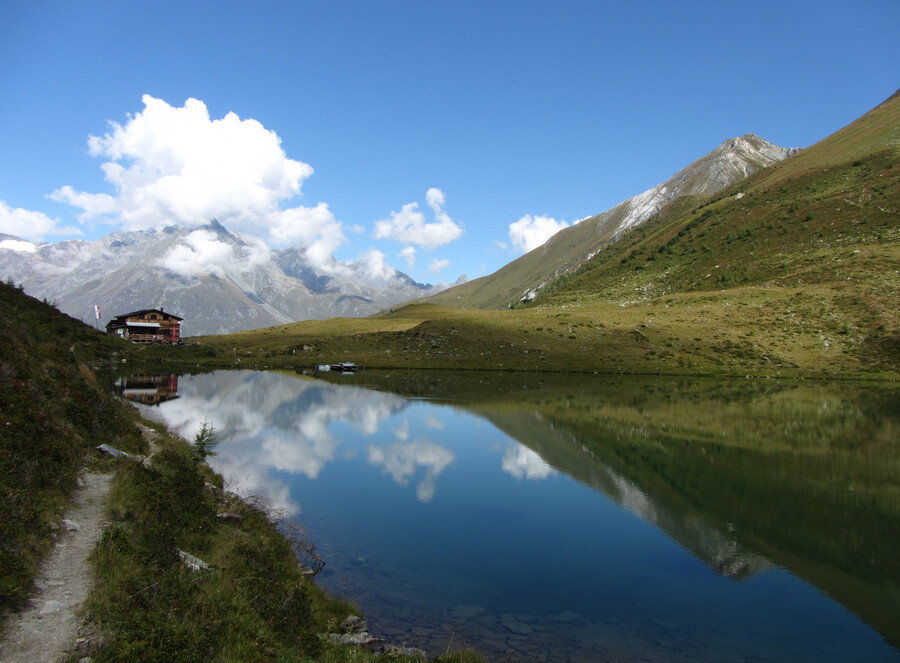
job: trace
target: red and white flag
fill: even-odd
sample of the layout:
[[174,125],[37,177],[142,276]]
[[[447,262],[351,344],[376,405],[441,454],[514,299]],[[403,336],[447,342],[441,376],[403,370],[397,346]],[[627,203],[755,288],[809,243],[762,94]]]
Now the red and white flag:
[[99,320],[101,319],[101,313],[100,306],[98,305],[94,305],[94,310],[96,319]]

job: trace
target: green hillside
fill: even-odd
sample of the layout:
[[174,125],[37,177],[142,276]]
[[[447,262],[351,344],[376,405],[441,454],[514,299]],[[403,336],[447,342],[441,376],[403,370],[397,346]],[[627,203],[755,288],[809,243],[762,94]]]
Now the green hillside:
[[684,198],[609,247],[577,273],[552,283],[539,303],[554,306],[596,299],[629,301],[642,300],[680,292],[714,291],[742,286],[807,288],[828,285],[858,296],[861,316],[873,318],[874,328],[884,323],[879,314],[896,288],[900,199],[900,95],[896,95],[846,128],[781,163],[764,170],[710,198]]
[[733,307],[731,311],[717,310],[716,318],[745,317],[745,337],[760,334],[783,336],[786,345],[801,334],[819,335],[826,350],[834,344],[827,337],[841,337],[841,352],[897,365],[900,348],[897,319],[900,248],[900,94],[894,97],[841,131],[789,159],[719,193],[713,198],[684,198],[609,247],[581,269],[548,285],[533,307],[583,306],[599,302],[681,309]]
[[494,273],[449,289],[428,299],[432,304],[470,308],[502,308],[519,301],[528,285],[536,285],[555,274],[576,267],[586,253],[597,250],[612,241],[615,229],[627,211],[620,205],[600,216],[589,219],[562,231],[547,241],[544,245],[513,261]]
[[768,150],[783,150],[750,133],[740,138],[727,141],[708,154],[685,167],[660,186],[648,191],[633,199],[627,200],[607,211],[584,220],[555,234],[542,245],[487,276],[471,281],[428,298],[430,303],[448,306],[471,308],[504,308],[518,303],[526,291],[536,289],[549,280],[578,268],[593,255],[614,241],[623,224],[633,223],[636,210],[641,204],[661,204],[664,210],[681,196],[710,194],[719,191],[730,182],[744,178],[746,168],[754,172],[766,167],[774,161]]
[[106,443],[134,453],[146,450],[128,408],[99,386],[89,366],[101,357],[113,358],[127,346],[119,339],[109,337],[55,310],[50,306],[25,295],[11,283],[0,283],[0,414],[0,513],[0,613],[25,603],[40,561],[52,543],[51,523],[59,522],[60,511],[76,489],[76,475],[98,444]]
[[858,121],[817,144],[710,196],[683,196],[597,254],[582,267],[547,284],[535,301],[512,310],[482,310],[518,291],[519,277],[536,269],[531,257],[545,250],[560,262],[588,226],[583,222],[490,277],[447,291],[443,298],[461,298],[445,304],[414,302],[373,318],[309,321],[227,336],[200,339],[206,347],[192,355],[209,364],[306,368],[322,362],[354,361],[366,367],[487,369],[755,376],[854,377],[894,379],[900,377],[900,334],[898,324],[900,277],[900,186],[900,96],[896,95]]

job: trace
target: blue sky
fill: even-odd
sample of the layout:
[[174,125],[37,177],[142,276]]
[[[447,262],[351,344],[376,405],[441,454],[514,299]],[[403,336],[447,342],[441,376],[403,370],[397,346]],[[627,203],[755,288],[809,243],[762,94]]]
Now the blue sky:
[[323,265],[327,256],[389,265],[427,282],[486,275],[518,256],[548,230],[603,211],[659,182],[731,137],[753,132],[779,145],[805,147],[838,130],[891,95],[900,85],[900,3],[890,0],[839,2],[470,2],[466,1],[276,2],[12,1],[0,4],[0,231],[42,241],[97,238],[115,230],[178,224],[199,225],[214,213],[224,225],[271,247],[304,242]]

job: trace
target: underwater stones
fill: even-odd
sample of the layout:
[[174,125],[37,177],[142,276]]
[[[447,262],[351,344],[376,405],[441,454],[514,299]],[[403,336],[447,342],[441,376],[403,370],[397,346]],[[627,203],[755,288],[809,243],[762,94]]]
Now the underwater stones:
[[511,632],[518,635],[527,635],[533,632],[532,627],[520,619],[515,615],[504,613],[501,617],[500,622],[502,626]]
[[486,609],[480,606],[460,606],[450,610],[448,614],[451,619],[458,620],[466,620],[478,618],[486,613]]

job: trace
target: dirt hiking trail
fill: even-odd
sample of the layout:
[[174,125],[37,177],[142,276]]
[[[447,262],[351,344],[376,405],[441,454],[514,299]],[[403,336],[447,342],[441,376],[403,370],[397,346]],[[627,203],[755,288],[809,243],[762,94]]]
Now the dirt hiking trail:
[[36,589],[27,608],[21,612],[9,615],[6,639],[0,643],[0,663],[52,663],[62,657],[75,651],[78,629],[82,622],[78,609],[86,598],[91,587],[91,573],[87,558],[103,530],[106,503],[113,474],[85,473],[83,477],[83,485],[77,492],[70,508],[60,526],[58,539],[49,557],[44,561],[35,584]]
[[[53,663],[77,651],[80,645],[89,645],[91,633],[80,634],[79,629],[83,628],[83,619],[79,609],[87,597],[92,585],[92,575],[88,557],[98,540],[105,526],[106,506],[114,473],[94,473],[86,472],[81,475],[82,484],[77,491],[59,527],[57,540],[53,549],[42,565],[35,582],[35,590],[25,610],[10,615],[7,619],[5,640],[0,641],[0,663]],[[150,447],[150,458],[159,450],[156,441],[158,433],[140,422],[139,426]]]

